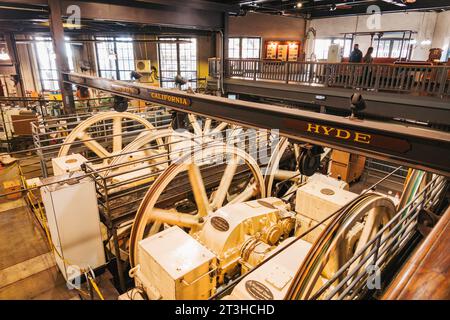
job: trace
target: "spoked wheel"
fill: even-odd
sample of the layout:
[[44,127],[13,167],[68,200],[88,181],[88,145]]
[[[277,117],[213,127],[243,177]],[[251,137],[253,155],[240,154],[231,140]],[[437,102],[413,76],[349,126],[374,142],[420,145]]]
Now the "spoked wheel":
[[[134,176],[141,179],[124,186],[125,190],[134,186],[147,183],[154,180],[156,176],[165,170],[172,162],[178,160],[183,154],[191,152],[192,148],[197,148],[200,144],[200,139],[196,139],[192,133],[176,131],[170,128],[151,132],[145,132],[124,148],[119,155],[113,158],[109,165],[109,170],[105,171],[104,175],[106,178],[110,177],[106,182],[110,184],[118,182],[121,180],[128,181],[134,180],[129,173],[133,172]],[[129,237],[132,225],[127,222],[127,226],[118,229],[119,242],[121,246],[121,260],[125,257],[128,259],[129,245]],[[113,188],[108,191],[112,193],[121,189],[119,188]],[[123,201],[122,197],[119,201]],[[110,245],[112,247],[112,239]]]
[[[188,132],[180,132],[170,128],[148,132],[142,134],[122,149],[118,156],[112,158],[110,165],[113,168],[105,172],[105,177],[120,170],[126,172],[127,168],[120,165],[130,163],[132,167],[146,167],[150,169],[154,169],[159,171],[163,170],[169,166],[171,161],[174,161],[198,147],[202,142],[192,134]],[[142,162],[138,161],[142,158]]]
[[130,261],[133,266],[139,264],[137,252],[139,241],[160,231],[163,227],[177,225],[189,232],[195,232],[200,228],[206,216],[219,208],[228,204],[238,203],[265,196],[265,190],[263,178],[256,161],[240,149],[222,144],[207,146],[191,155],[187,155],[169,166],[150,187],[139,208],[132,228],[130,246]]
[[[100,158],[110,157],[121,152],[125,145],[129,143],[133,140],[131,132],[135,129],[143,130],[156,131],[155,127],[149,122],[138,115],[125,112],[105,112],[93,116],[79,124],[66,138],[58,154],[58,157],[65,156],[69,154],[71,147],[77,144],[77,140]],[[104,146],[96,140],[102,140],[107,138],[112,140],[111,146]],[[138,122],[138,125],[128,125],[127,122]]]
[[[391,200],[378,194],[366,194],[355,199],[352,204],[342,210],[325,229],[313,245],[298,271],[287,294],[286,299],[300,300],[313,298],[318,299],[324,298],[330,293],[327,289],[318,294],[319,290],[325,282],[333,277],[337,271],[357,253],[361,251],[392,218],[395,214],[395,206]],[[374,261],[372,257],[359,268],[355,269],[362,259],[366,255],[373,249],[375,244],[372,244],[347,268],[343,275],[334,281],[329,289],[335,287],[350,272],[354,271],[358,274],[366,271],[366,266]],[[386,248],[386,252],[378,256],[377,261],[384,261],[377,265],[380,269],[387,261],[386,256],[390,251]],[[380,240],[383,241],[389,231],[387,227]],[[349,284],[355,277],[351,277],[348,281]],[[383,251],[383,244],[378,251]]]
[[[297,144],[291,144],[287,138],[283,137],[279,141],[270,159],[265,171],[265,180],[267,195],[282,198],[287,194],[289,194],[304,180],[300,173],[299,168],[298,159],[300,159],[300,146]],[[277,181],[283,181],[283,185],[279,187],[277,185]]]
[[208,118],[203,119],[193,114],[188,114],[188,120],[196,136],[202,136],[218,134],[229,126],[229,124],[225,122],[218,122]]

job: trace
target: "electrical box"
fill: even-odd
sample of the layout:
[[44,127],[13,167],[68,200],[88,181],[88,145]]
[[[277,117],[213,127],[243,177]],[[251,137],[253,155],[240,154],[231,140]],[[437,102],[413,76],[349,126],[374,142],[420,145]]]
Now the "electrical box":
[[136,71],[140,73],[151,73],[151,60],[136,60],[135,67],[136,65]]
[[365,157],[337,150],[333,150],[331,157],[330,173],[333,178],[339,178],[349,183],[359,179],[364,171],[366,158]]
[[81,165],[86,162],[87,162],[87,159],[80,154],[73,154],[69,155],[56,158],[53,158],[52,161],[53,172],[55,176],[66,174],[66,173],[80,171],[81,169]]
[[84,178],[78,180],[82,173],[76,173],[71,175],[72,180],[70,182],[58,183],[56,182],[68,179],[68,175],[48,178],[42,181],[45,186],[41,187],[41,194],[44,205],[50,233],[55,249],[58,253],[54,252],[55,260],[65,279],[69,281],[78,276],[77,270],[90,267],[93,269],[102,266],[106,263],[101,231],[95,186],[94,181],[90,178]]
[[141,278],[144,287],[148,288],[153,287],[158,291],[161,298],[167,300],[207,299],[213,294],[216,286],[215,274],[216,268],[216,256],[208,249],[176,225],[165,230],[139,242],[139,247],[138,252],[140,264],[140,273],[144,276]]

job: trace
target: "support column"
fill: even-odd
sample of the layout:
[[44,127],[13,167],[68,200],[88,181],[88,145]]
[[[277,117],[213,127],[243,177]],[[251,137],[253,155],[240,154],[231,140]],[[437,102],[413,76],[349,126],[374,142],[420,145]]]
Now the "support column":
[[223,25],[222,44],[221,51],[222,49],[220,60],[220,80],[219,78],[221,92],[224,94],[224,89],[223,82],[225,77],[226,63],[226,59],[228,58],[229,36],[229,21],[228,12],[224,12],[226,13],[223,13]]
[[58,81],[62,96],[64,110],[69,114],[75,113],[74,97],[73,96],[72,85],[63,81],[63,76],[62,72],[70,72],[65,45],[63,25],[61,13],[61,8],[60,1],[56,0],[48,0],[50,12],[50,29],[54,52],[56,56],[56,66],[58,73]]
[[14,66],[15,70],[15,73],[18,79],[16,87],[17,89],[17,96],[24,97],[26,96],[23,81],[18,55],[16,43],[14,35],[10,33],[6,34],[4,34],[4,36],[7,48],[8,53],[10,57],[11,62]]
[[223,46],[223,58],[226,59],[228,58],[229,37],[229,17],[227,12],[226,11],[223,15],[224,22],[223,29],[223,41],[224,39]]

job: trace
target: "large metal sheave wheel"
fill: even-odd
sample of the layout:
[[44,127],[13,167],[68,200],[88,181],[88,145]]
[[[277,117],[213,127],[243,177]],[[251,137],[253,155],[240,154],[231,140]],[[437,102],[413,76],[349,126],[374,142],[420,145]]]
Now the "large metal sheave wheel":
[[[123,148],[118,156],[114,157],[110,163],[110,167],[121,167],[120,165],[125,164],[131,161],[136,161],[141,158],[151,167],[155,166],[155,169],[160,170],[167,168],[171,161],[175,161],[181,157],[184,153],[188,153],[192,151],[200,145],[201,141],[189,132],[180,131],[176,131],[170,128],[155,131],[145,132]],[[105,177],[116,171],[115,169],[106,170]]]
[[220,122],[213,126],[214,123],[212,119],[207,118],[202,121],[199,121],[199,117],[193,114],[188,114],[188,119],[193,129],[195,135],[200,136],[209,135],[213,135],[218,133],[225,129],[228,125],[228,123],[224,122]]
[[[283,197],[284,194],[288,194],[295,190],[298,185],[302,180],[298,166],[297,161],[300,157],[301,150],[298,144],[290,144],[288,138],[282,137],[277,144],[266,168],[265,173],[265,180],[267,195],[270,196]],[[288,168],[291,170],[280,168],[280,163],[283,157],[290,147],[292,150],[294,159],[296,164],[294,168]],[[277,192],[276,187],[276,181],[282,181],[289,182],[290,186],[281,192]]]
[[[370,193],[357,198],[348,206],[342,209],[321,234],[309,251],[292,282],[285,299],[302,300],[314,298],[318,299],[327,297],[328,289],[318,296],[316,294],[324,282],[332,278],[336,272],[348,262],[356,253],[361,252],[364,248],[375,236],[395,215],[395,206],[391,200],[378,194]],[[357,268],[358,262],[374,248],[374,243],[346,269],[345,277],[350,271],[366,272],[365,268],[374,259],[370,259],[361,267]],[[377,261],[384,261],[377,266],[380,267],[388,261],[386,256],[390,254],[387,246],[385,253],[378,256]],[[386,228],[382,235],[380,241],[386,237],[390,229]],[[339,277],[332,285],[337,285],[343,278]]]
[[[124,147],[124,134],[127,129],[123,124],[127,121],[133,121],[138,123],[143,130],[156,131],[155,127],[149,122],[140,116],[138,115],[126,112],[121,113],[113,111],[111,112],[100,113],[89,118],[78,125],[66,138],[63,143],[63,145],[59,151],[58,156],[59,157],[68,155],[71,148],[74,145],[79,141],[86,147],[93,152],[100,158],[109,157],[120,153]],[[110,127],[107,132],[111,132],[110,136],[112,140],[112,144],[111,148],[108,148],[99,143],[93,135],[102,130],[105,126]],[[105,135],[105,131],[100,138],[103,139]]]
[[[137,251],[139,241],[160,231],[166,225],[177,225],[194,233],[200,228],[205,217],[209,214],[225,205],[247,201],[253,198],[265,197],[265,188],[263,178],[256,161],[241,149],[222,144],[206,146],[192,155],[186,155],[178,161],[170,165],[157,179],[152,185],[143,199],[136,215],[130,238],[130,261],[133,266],[139,264]],[[169,205],[161,205],[165,199],[170,199],[170,192],[177,188],[186,197],[193,196],[193,203],[194,207],[184,212],[171,201]],[[244,183],[237,188],[234,183],[241,172],[245,172]],[[224,163],[220,161],[226,159]]]

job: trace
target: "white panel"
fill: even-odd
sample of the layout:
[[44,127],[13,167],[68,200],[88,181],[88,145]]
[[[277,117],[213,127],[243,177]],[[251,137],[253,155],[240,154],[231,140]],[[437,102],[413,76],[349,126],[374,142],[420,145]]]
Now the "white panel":
[[71,185],[65,184],[61,186],[56,184],[44,187],[41,190],[45,207],[50,231],[53,241],[59,252],[66,261],[63,265],[56,253],[55,256],[57,263],[66,279],[67,277],[65,269],[68,265],[76,265],[83,269],[89,266],[93,269],[105,264],[105,257],[101,234],[99,215],[94,182],[90,178],[86,178],[79,182]]

